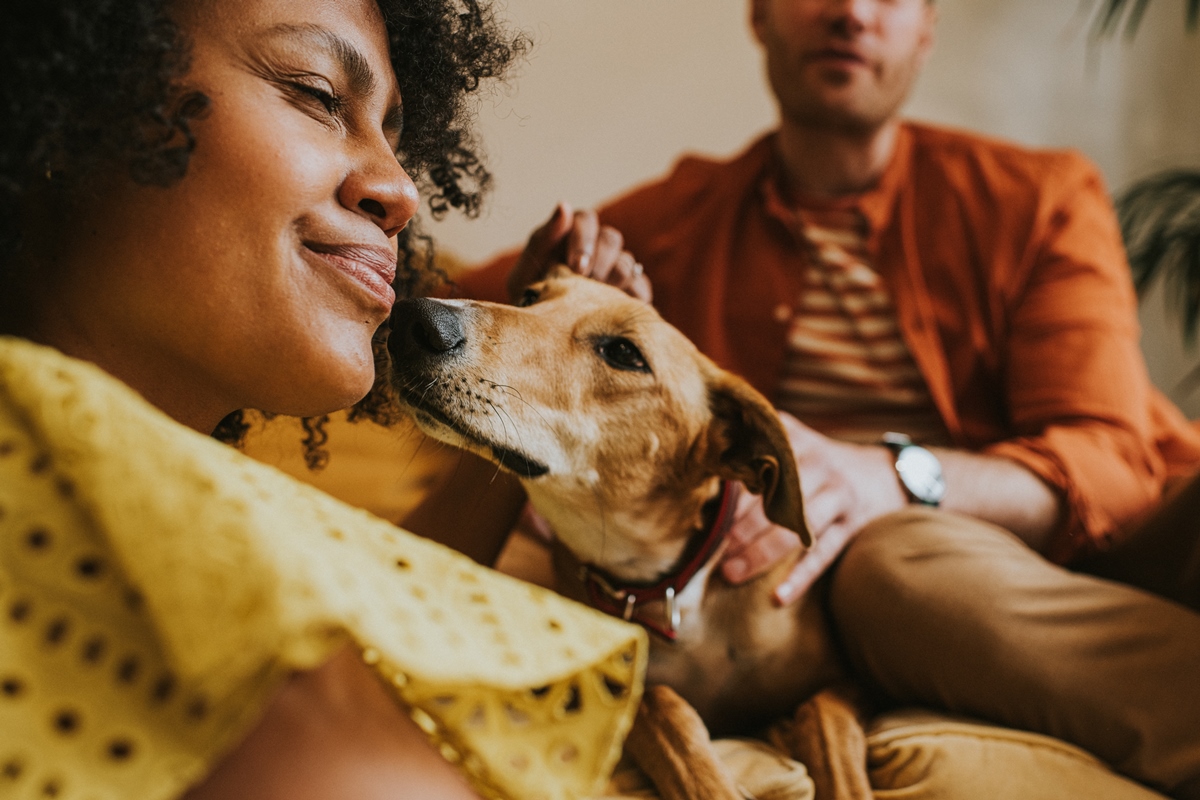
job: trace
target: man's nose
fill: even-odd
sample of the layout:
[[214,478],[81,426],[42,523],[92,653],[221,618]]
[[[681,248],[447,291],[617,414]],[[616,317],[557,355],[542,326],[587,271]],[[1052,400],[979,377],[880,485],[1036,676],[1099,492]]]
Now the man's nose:
[[825,8],[826,18],[833,24],[837,25],[842,33],[856,34],[866,28],[876,13],[879,0],[827,0]]

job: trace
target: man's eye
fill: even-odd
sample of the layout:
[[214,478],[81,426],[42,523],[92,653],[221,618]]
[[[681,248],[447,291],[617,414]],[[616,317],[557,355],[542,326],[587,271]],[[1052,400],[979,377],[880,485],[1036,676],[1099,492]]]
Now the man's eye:
[[603,340],[597,345],[597,351],[604,360],[612,367],[623,370],[649,373],[651,370],[645,358],[639,349],[628,339],[617,337]]
[[532,288],[527,288],[524,291],[520,299],[517,304],[520,307],[524,307],[529,306],[537,302],[540,297],[540,293],[536,290]]

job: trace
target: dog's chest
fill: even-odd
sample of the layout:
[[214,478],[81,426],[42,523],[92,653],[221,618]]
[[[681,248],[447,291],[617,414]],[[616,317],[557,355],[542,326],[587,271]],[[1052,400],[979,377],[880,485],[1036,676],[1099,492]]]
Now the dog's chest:
[[[819,598],[815,593],[788,607],[778,607],[771,598],[771,590],[790,566],[790,562],[779,564],[772,572],[748,584],[733,587],[714,574],[712,564],[706,565],[678,596],[679,621],[674,641],[650,630],[651,649],[646,682],[669,685],[687,700],[715,733],[750,729],[762,722],[784,714],[837,677],[837,666]],[[577,559],[561,544],[554,549],[558,591],[578,600],[587,601]],[[641,610],[662,624],[668,616],[661,602]]]
[[787,712],[836,677],[836,663],[827,633],[828,629],[816,597],[782,609],[770,600],[769,577],[735,588],[717,578],[708,582],[701,605],[690,615],[683,615],[677,639],[672,642],[652,634],[648,683],[669,685],[692,704],[714,732],[745,729]]

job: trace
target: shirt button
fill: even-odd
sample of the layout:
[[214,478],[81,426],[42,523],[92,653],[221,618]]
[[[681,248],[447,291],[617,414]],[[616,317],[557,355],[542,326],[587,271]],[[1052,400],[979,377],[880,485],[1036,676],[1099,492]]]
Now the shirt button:
[[792,308],[786,304],[779,304],[774,310],[774,318],[779,323],[786,323],[792,318]]

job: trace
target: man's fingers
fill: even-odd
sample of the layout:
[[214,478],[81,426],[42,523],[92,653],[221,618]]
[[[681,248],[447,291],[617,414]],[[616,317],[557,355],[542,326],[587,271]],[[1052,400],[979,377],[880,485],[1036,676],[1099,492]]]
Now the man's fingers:
[[823,573],[827,565],[818,564],[809,555],[800,560],[786,579],[777,586],[774,591],[774,598],[776,603],[781,606],[786,606],[792,603],[805,594]]
[[739,492],[735,510],[734,521],[728,534],[729,543],[727,554],[734,557],[765,533],[774,525],[766,516],[761,496],[747,491]]
[[507,286],[512,301],[516,302],[528,285],[542,279],[555,263],[565,263],[577,273],[610,284],[646,302],[652,300],[652,287],[641,266],[624,248],[624,237],[617,229],[601,224],[595,210],[572,211],[570,204],[559,202],[550,218],[531,233],[525,248],[508,277]]
[[788,605],[801,597],[828,568],[844,549],[853,537],[853,533],[848,526],[841,525],[828,528],[800,560],[785,579],[774,589],[775,601],[780,605]]
[[600,228],[598,216],[591,210],[582,210],[574,213],[566,248],[566,262],[575,272],[585,275],[591,274]]
[[571,230],[574,216],[570,204],[561,200],[556,206],[551,216],[544,224],[533,231],[528,240],[523,256],[538,261],[545,261],[549,259],[556,247],[560,245],[563,239]]
[[626,289],[627,293],[647,303],[651,303],[653,299],[652,285],[649,279],[643,274],[638,274],[629,285]]
[[516,301],[527,286],[541,279],[551,267],[563,257],[559,252],[565,238],[572,228],[574,215],[569,204],[560,200],[548,221],[532,232],[522,253],[509,275],[506,284],[511,300]]
[[833,526],[844,513],[843,499],[836,491],[821,491],[822,487],[818,487],[813,494],[804,496],[804,514],[807,525],[815,540],[820,540],[828,528]]
[[612,283],[620,277],[618,266],[623,254],[624,239],[620,232],[610,226],[601,225],[597,233],[595,249],[590,270],[587,274],[597,281]]
[[622,251],[605,279],[606,283],[620,289],[630,295],[648,302],[650,301],[651,285],[649,279],[645,277],[643,267],[629,251]]
[[731,583],[736,584],[742,583],[759,576],[767,571],[789,552],[801,546],[798,535],[780,526],[772,525],[759,536],[754,539],[752,546],[746,547],[738,553],[723,560],[721,564],[722,575]]

